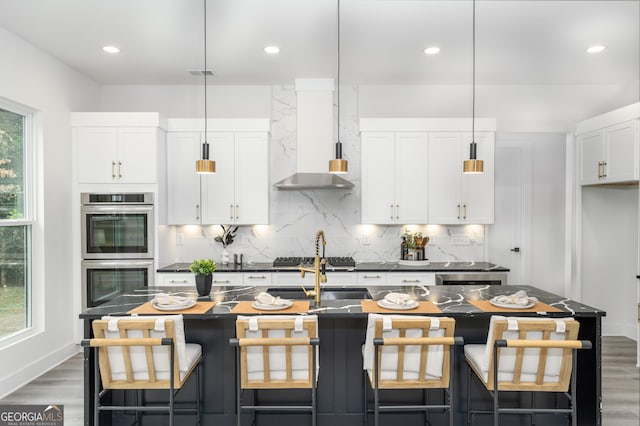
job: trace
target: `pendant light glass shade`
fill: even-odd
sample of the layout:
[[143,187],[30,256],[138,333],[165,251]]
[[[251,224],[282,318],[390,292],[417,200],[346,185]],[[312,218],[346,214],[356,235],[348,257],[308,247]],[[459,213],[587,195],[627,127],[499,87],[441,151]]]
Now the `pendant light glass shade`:
[[207,67],[207,13],[206,4],[207,0],[203,0],[204,12],[204,71],[203,73],[204,79],[204,142],[202,145],[202,159],[196,160],[196,173],[201,174],[215,174],[216,170],[215,161],[209,159],[209,145],[207,141],[207,84],[207,76],[208,72]]
[[348,161],[342,158],[342,144],[340,140],[340,0],[338,0],[337,3],[337,133],[338,137],[335,146],[335,159],[329,160],[329,173],[334,174],[344,174],[348,173]]
[[478,174],[483,173],[484,168],[483,165],[483,160],[477,160],[477,145],[475,141],[475,50],[476,46],[475,35],[475,0],[473,0],[473,35],[472,62],[473,66],[472,79],[472,141],[470,144],[470,151],[469,160],[465,160],[463,163],[463,173],[468,174]]

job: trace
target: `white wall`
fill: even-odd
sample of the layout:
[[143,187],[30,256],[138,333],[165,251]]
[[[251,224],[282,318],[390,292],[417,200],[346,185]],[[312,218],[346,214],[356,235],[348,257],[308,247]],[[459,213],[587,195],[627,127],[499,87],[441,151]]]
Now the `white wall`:
[[[542,86],[476,85],[476,116],[497,118],[498,132],[545,132],[550,133],[567,132],[579,121],[637,101],[637,81],[635,92],[632,87],[618,85],[594,85],[588,86],[574,85]],[[471,116],[471,86],[452,85],[448,86],[359,86],[359,112],[361,117],[460,117]]]
[[34,246],[34,305],[35,329],[29,336],[19,340],[0,350],[0,364],[2,368],[0,379],[0,397],[57,364],[76,351],[78,342],[74,341],[73,333],[76,320],[68,306],[73,297],[71,262],[72,258],[70,236],[72,227],[69,211],[71,204],[71,143],[70,112],[76,110],[90,110],[98,108],[98,85],[40,50],[0,28],[0,57],[2,61],[0,68],[0,96],[25,105],[38,111],[38,118],[42,126],[38,157],[40,174],[38,178],[39,187],[37,203],[38,222],[36,228],[44,240],[44,253]]
[[[204,87],[200,85],[173,85],[169,86],[147,85],[133,85],[129,86],[101,86],[100,111],[159,112],[166,117],[173,118],[204,118]],[[208,85],[207,91],[208,117],[213,118],[257,118],[270,117],[271,107],[271,86],[224,86]]]
[[581,295],[584,303],[603,309],[608,313],[603,319],[603,335],[621,335],[635,339],[637,335],[637,281],[635,277],[638,272],[638,188],[594,187],[582,187],[582,242]]

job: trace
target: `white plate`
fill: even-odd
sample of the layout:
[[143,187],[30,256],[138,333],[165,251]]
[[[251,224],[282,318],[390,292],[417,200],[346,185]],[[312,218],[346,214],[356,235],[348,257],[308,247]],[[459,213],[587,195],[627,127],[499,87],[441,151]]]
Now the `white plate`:
[[529,303],[525,305],[509,303],[503,303],[496,301],[495,298],[492,299],[490,301],[491,304],[497,307],[505,308],[510,309],[528,309],[536,305],[536,301],[529,300],[531,301]]
[[164,304],[159,304],[154,301],[152,303],[153,307],[158,310],[165,311],[172,311],[183,310],[191,308],[196,305],[196,301],[192,300],[188,300],[182,303]]
[[399,310],[409,310],[417,308],[419,305],[418,301],[413,300],[401,305],[390,302],[385,299],[380,299],[382,300],[377,301],[378,306],[386,309]]
[[286,309],[292,306],[293,302],[290,300],[285,299],[281,299],[279,304],[263,304],[257,301],[252,302],[252,307],[258,310],[279,310]]

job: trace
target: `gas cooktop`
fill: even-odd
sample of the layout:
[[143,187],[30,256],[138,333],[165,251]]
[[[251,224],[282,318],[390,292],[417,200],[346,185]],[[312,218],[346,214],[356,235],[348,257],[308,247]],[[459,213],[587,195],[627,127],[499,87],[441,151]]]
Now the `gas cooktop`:
[[[314,257],[277,257],[273,262],[273,267],[286,268],[298,268],[301,264],[305,266],[313,265]],[[327,257],[327,268],[340,269],[347,269],[356,267],[355,260],[351,257]]]

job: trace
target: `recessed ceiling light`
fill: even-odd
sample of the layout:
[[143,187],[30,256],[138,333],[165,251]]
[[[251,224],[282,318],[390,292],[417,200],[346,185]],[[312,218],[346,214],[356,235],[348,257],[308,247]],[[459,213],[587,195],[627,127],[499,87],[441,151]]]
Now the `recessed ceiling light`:
[[435,46],[431,47],[429,47],[424,50],[424,53],[429,55],[433,55],[438,53],[440,52],[440,48]]
[[115,54],[120,52],[120,50],[118,47],[111,45],[106,45],[102,48],[104,52]]
[[280,48],[277,46],[266,46],[264,49],[265,53],[272,54],[276,54],[280,52]]
[[586,52],[587,51],[589,53],[598,53],[604,51],[606,48],[606,46],[602,45],[594,45],[587,48]]

